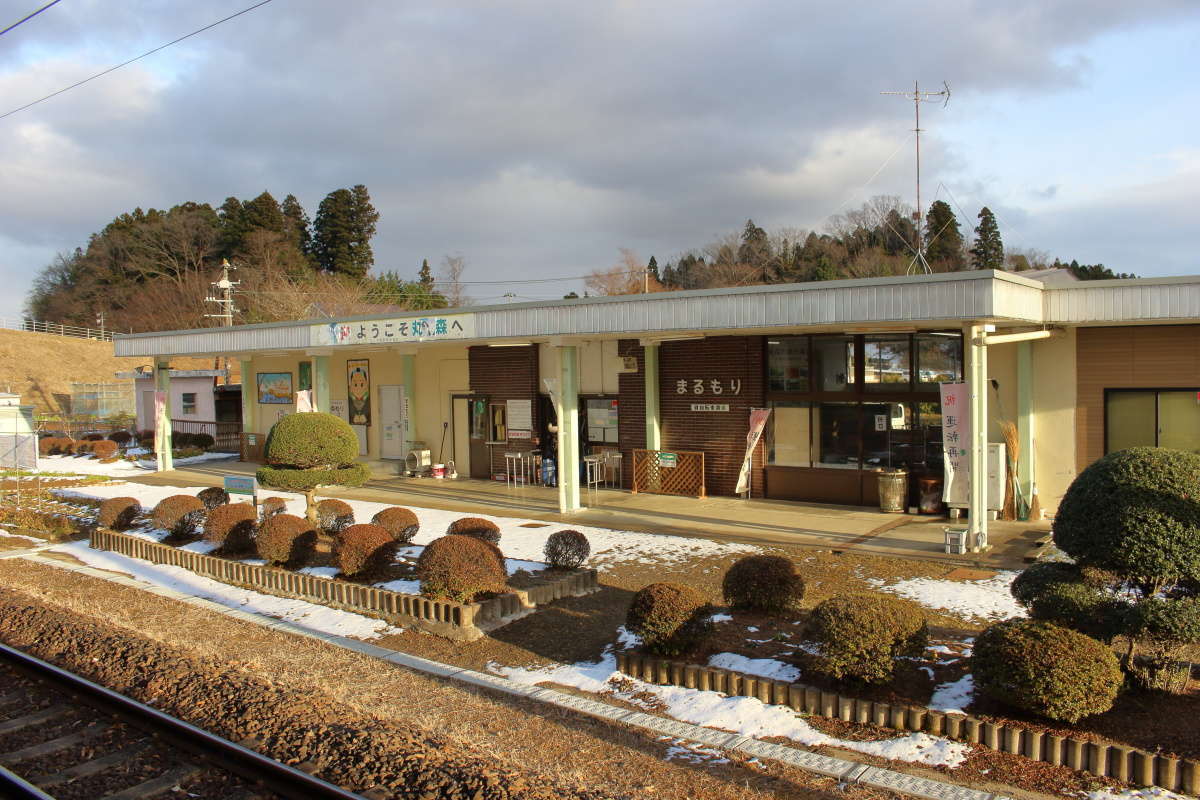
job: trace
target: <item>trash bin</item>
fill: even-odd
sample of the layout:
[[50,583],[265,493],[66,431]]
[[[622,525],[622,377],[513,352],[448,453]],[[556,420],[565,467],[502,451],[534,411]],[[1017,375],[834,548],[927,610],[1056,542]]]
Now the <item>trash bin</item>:
[[878,478],[878,491],[881,511],[887,513],[905,513],[906,505],[908,490],[908,472],[904,469],[885,469],[880,472]]

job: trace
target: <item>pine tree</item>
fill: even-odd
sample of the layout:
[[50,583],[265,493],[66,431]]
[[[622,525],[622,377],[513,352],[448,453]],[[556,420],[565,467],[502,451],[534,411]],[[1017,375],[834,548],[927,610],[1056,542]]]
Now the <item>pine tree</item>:
[[357,184],[353,189],[339,189],[329,193],[320,203],[313,226],[313,251],[320,269],[358,279],[365,276],[373,264],[373,254],[370,241],[375,232],[379,215],[371,203],[366,187]]
[[427,259],[423,259],[422,265],[418,274],[418,282],[425,292],[432,293],[434,286],[434,280],[430,266]]
[[925,225],[926,256],[931,265],[940,271],[957,271],[965,269],[964,244],[959,224],[951,207],[943,201],[938,200],[931,205],[926,216]]
[[219,208],[217,213],[218,219],[221,255],[227,258],[232,256],[242,247],[243,239],[249,228],[244,207],[238,198],[229,196]]
[[311,249],[310,219],[297,198],[289,193],[285,198],[280,207],[284,222],[284,231],[301,253],[308,254]]
[[285,220],[278,203],[268,191],[264,191],[257,197],[243,204],[244,222],[247,230],[261,229],[281,233],[285,231]]
[[647,271],[651,279],[661,282],[658,265],[655,257],[652,255],[649,260],[647,266]]
[[772,251],[768,236],[765,230],[754,223],[752,219],[748,219],[745,225],[736,257],[738,263],[750,266],[755,270],[759,279],[766,283],[769,279],[768,270],[772,256]]
[[983,269],[1002,270],[1004,263],[1004,251],[1002,242],[995,218],[989,208],[983,207],[978,215],[979,224],[975,229],[976,240],[971,250],[973,269]]

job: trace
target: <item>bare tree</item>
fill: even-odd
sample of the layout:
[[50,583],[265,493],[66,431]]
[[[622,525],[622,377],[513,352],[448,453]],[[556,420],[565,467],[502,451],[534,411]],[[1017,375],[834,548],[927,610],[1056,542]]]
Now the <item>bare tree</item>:
[[634,251],[628,248],[619,248],[620,256],[617,263],[612,267],[594,270],[584,279],[585,285],[589,290],[598,295],[624,295],[641,293],[645,291],[656,292],[663,291],[664,287],[659,281],[648,274],[647,266]]
[[447,254],[443,256],[439,271],[441,277],[435,282],[435,287],[446,299],[449,307],[454,308],[469,304],[469,300],[464,292],[466,288],[462,281],[462,275],[466,267],[465,257],[460,254],[451,255]]

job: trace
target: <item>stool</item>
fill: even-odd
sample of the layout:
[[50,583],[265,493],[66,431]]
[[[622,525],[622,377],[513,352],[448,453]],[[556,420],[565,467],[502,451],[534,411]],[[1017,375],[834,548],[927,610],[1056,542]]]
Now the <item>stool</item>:
[[505,461],[506,481],[506,485],[514,487],[522,483],[527,483],[525,471],[525,453],[521,452],[504,452]]
[[598,489],[604,481],[604,470],[605,461],[604,457],[600,455],[588,455],[583,458],[585,466],[586,485],[588,489]]
[[[623,487],[623,458],[621,452],[617,450],[609,450],[604,452],[605,460],[605,465],[604,469],[606,485],[619,489]],[[614,474],[616,479],[615,482],[609,480],[609,474]]]

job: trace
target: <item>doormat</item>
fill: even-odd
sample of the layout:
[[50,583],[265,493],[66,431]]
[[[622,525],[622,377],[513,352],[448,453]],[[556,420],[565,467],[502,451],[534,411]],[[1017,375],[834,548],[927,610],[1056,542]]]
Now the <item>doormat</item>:
[[959,567],[951,571],[944,576],[944,579],[953,580],[967,581],[986,580],[994,577],[998,574],[994,571],[964,568]]
[[548,527],[550,523],[544,523],[530,522],[521,524],[517,527],[524,528],[535,528]]

